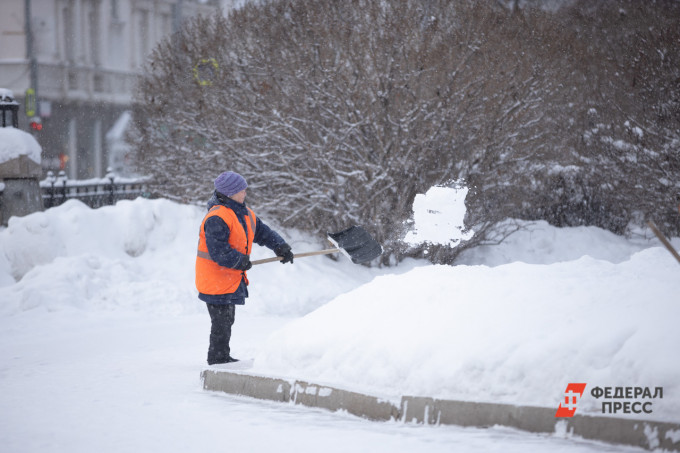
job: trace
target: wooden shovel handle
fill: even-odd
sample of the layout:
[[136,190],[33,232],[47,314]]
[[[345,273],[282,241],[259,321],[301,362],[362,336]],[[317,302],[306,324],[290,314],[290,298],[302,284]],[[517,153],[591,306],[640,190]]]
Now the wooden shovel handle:
[[663,244],[668,250],[678,261],[680,264],[680,254],[675,250],[671,244],[656,226],[653,222],[649,221],[647,223],[654,233]]
[[[300,254],[293,254],[294,258],[299,258],[318,255],[329,254],[338,252],[341,250],[338,248],[334,248],[332,249],[328,249],[317,251],[298,253]],[[252,265],[262,264],[277,261],[281,261],[283,258],[279,256],[268,258],[252,261]]]

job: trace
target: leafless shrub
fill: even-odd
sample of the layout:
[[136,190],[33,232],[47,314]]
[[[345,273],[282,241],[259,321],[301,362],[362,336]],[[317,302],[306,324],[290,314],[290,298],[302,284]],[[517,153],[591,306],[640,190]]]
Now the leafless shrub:
[[[406,254],[420,256],[426,251],[435,262],[453,262],[460,251],[505,233],[493,229],[505,218],[545,219],[558,226],[595,225],[621,233],[635,216],[652,217],[669,232],[679,232],[679,220],[671,214],[680,185],[680,100],[678,2],[577,2],[556,13],[535,8],[508,8],[498,1],[403,0],[390,2],[313,0],[289,0],[246,6],[227,17],[197,18],[156,48],[140,86],[140,103],[134,108],[139,167],[154,176],[156,191],[167,197],[192,203],[208,198],[214,176],[226,169],[238,171],[250,181],[250,204],[285,225],[320,233],[360,222],[386,247],[382,263],[396,262]],[[467,224],[479,232],[473,240],[453,250],[423,248],[407,250],[401,242],[415,195],[451,180],[465,180],[469,187]]]

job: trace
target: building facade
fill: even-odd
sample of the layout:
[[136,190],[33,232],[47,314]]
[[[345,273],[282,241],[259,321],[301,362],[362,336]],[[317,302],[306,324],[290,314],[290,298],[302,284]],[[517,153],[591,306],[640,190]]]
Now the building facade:
[[208,15],[232,9],[234,1],[221,0],[2,0],[0,19],[0,87],[12,90],[24,113],[19,123],[19,128],[31,132],[43,148],[42,165],[44,172],[64,170],[70,179],[83,179],[104,176],[109,165],[109,147],[106,138],[108,133],[131,106],[136,88],[136,80],[155,45],[178,29],[186,18],[199,14]]

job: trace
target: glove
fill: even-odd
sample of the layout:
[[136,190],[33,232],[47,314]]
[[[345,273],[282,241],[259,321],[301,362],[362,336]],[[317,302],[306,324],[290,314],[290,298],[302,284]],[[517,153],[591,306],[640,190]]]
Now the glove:
[[252,269],[252,264],[248,255],[245,255],[241,260],[241,261],[238,266],[237,269],[243,271],[248,271],[251,267]]
[[288,262],[293,263],[294,254],[293,253],[290,246],[286,243],[282,243],[284,244],[279,245],[275,250],[276,255],[283,258],[281,261],[282,264]]

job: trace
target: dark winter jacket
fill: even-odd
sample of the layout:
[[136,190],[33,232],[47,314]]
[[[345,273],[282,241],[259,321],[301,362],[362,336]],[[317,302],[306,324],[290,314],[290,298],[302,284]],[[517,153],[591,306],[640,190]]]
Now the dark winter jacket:
[[[228,241],[230,232],[225,222],[219,216],[213,216],[205,221],[204,229],[208,251],[211,259],[221,266],[232,268],[238,268],[246,256],[232,248]],[[273,250],[286,242],[280,235],[270,228],[258,217],[256,221],[256,228],[253,241],[257,244]],[[199,293],[199,299],[209,304],[244,304],[248,293],[246,284],[243,279],[235,293],[219,295],[211,295]],[[215,191],[207,205],[208,210],[217,205],[222,205],[234,211],[243,227],[247,231],[245,223],[248,213],[245,203],[241,204]]]

